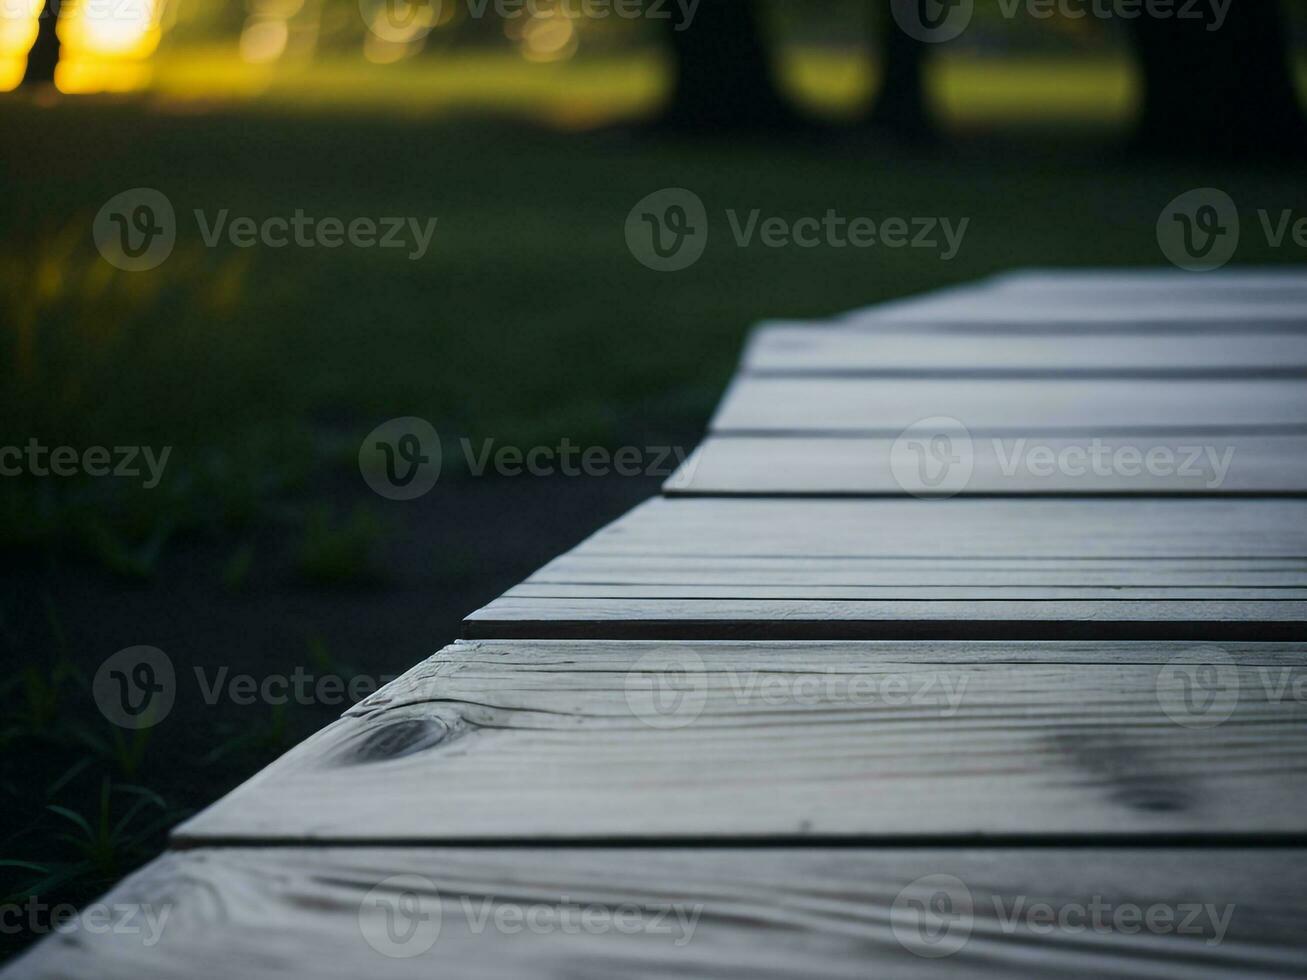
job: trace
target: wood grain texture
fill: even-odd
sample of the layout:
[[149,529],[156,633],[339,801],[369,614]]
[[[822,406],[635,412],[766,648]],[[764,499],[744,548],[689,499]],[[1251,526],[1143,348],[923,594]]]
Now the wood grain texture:
[[1307,600],[1307,588],[1200,587],[1091,585],[1057,586],[1040,583],[1023,586],[994,584],[972,585],[910,585],[894,584],[866,586],[793,584],[789,585],[619,584],[602,583],[562,584],[529,581],[507,590],[505,597],[577,599],[598,598],[631,599],[794,599],[883,601],[988,600],[996,599],[1070,601],[1111,599],[1142,601],[1179,599],[1224,601],[1236,596],[1239,600]]
[[760,557],[697,557],[691,563],[677,557],[604,556],[579,549],[552,560],[527,579],[524,585],[676,585],[750,587],[964,587],[1107,587],[1121,589],[1166,588],[1307,589],[1307,561],[1296,559],[1179,558],[1175,559],[1144,559],[994,558],[832,557],[801,560]]
[[859,500],[651,499],[598,531],[568,554],[576,556],[627,556],[636,561],[660,557],[713,560],[734,557],[781,558],[805,561],[832,558],[985,560],[1031,559],[1238,560],[1251,568],[1270,560],[1297,562],[1307,561],[1307,501],[1295,499],[1147,498],[1095,499],[1058,498],[1000,499],[958,497],[947,500],[883,499]]
[[1294,841],[1307,832],[1307,658],[1301,645],[1233,644],[1221,648],[1170,643],[697,643],[488,641],[455,644],[408,673],[176,831],[177,842],[447,842],[463,840],[814,839],[1180,839],[1277,834]]
[[1212,273],[1195,274],[1173,268],[1029,268],[1012,270],[983,280],[984,288],[1006,294],[1032,294],[1053,295],[1062,299],[1080,298],[1092,301],[1105,296],[1124,299],[1142,296],[1171,298],[1221,296],[1251,302],[1282,302],[1287,297],[1296,302],[1307,302],[1307,273],[1292,265],[1255,267],[1226,267]]
[[[4,973],[16,977],[648,977],[1307,976],[1307,499],[1307,380],[1307,315],[1307,274],[1257,269],[1192,276],[1165,269],[1093,275],[1034,269],[854,313],[819,328],[770,327],[755,334],[711,437],[666,488],[685,495],[640,506],[467,619],[468,640],[441,650],[175,831],[173,851],[117,886],[107,903],[155,915],[153,939],[86,919],[39,945]],[[1036,438],[1054,454],[1084,444],[1084,436],[1123,437],[1144,448],[1233,447],[1228,471],[1156,476],[1005,471],[1018,438]],[[892,438],[922,417],[959,418],[977,438],[967,498],[906,500],[890,466]]]
[[[1307,494],[1307,435],[1273,436],[1234,434],[1222,436],[1149,435],[1096,438],[1046,437],[1035,434],[1018,437],[973,437],[968,445],[971,470],[961,494]],[[776,435],[771,437],[709,436],[662,486],[667,495],[860,496],[900,496],[908,491],[895,461],[912,471],[913,460],[889,437]],[[1150,467],[1138,462],[1150,453],[1164,465]],[[1135,460],[1131,465],[1118,465],[1117,460]]]
[[[465,619],[468,638],[822,639],[1294,639],[1307,635],[1307,605],[1297,596],[1307,541],[1307,500],[1254,498],[957,498],[931,501],[904,499],[815,500],[682,498],[650,501],[597,533],[558,561]],[[702,579],[696,569],[701,561],[714,569],[733,561],[734,574]],[[555,582],[549,570],[562,562],[575,569],[568,582]],[[1190,576],[1171,585],[1168,577],[1177,565]],[[906,578],[894,581],[896,566]]]
[[879,304],[840,316],[832,322],[844,326],[877,330],[891,324],[943,324],[1073,326],[1092,330],[1118,328],[1130,332],[1145,326],[1150,329],[1169,324],[1201,329],[1215,323],[1226,329],[1230,324],[1298,330],[1307,325],[1307,306],[1298,287],[1270,291],[1252,288],[1169,289],[1162,287],[1115,291],[1101,289],[1069,290],[1063,289],[1027,290],[984,284],[963,286]]
[[1043,334],[996,329],[983,334],[953,329],[886,331],[871,332],[811,325],[764,324],[752,333],[743,355],[742,369],[750,373],[843,374],[890,376],[984,375],[1014,377],[1037,375],[1121,377],[1299,375],[1307,371],[1307,333],[1261,332],[1246,327],[1225,333],[1200,333],[1179,342],[1166,332],[1097,336],[1053,330]]
[[1168,431],[1184,433],[1215,432],[1217,438],[1233,431],[1302,430],[1307,424],[1307,381],[1194,379],[1136,380],[1107,379],[1097,380],[968,379],[784,378],[743,375],[732,382],[710,425],[713,433],[776,434],[811,432],[880,434],[895,438],[906,428],[927,418],[946,417],[959,421],[973,435],[1053,433],[1123,434]]
[[[1296,849],[1037,850],[605,848],[581,850],[422,848],[208,849],[170,854],[128,878],[105,899],[115,906],[169,910],[157,943],[146,947],[143,936],[93,934],[84,927],[48,939],[3,974],[35,980],[173,978],[262,980],[277,977],[498,980],[525,978],[785,978],[1164,977],[1302,976],[1307,959],[1301,923],[1307,916],[1307,853]],[[1045,905],[1054,912],[1051,928],[1041,916]],[[389,936],[412,937],[407,944],[393,944]]]

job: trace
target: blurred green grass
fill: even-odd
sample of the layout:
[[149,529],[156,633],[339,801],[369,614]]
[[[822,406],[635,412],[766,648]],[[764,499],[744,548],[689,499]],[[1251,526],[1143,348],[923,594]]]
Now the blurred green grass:
[[[422,415],[446,437],[446,451],[459,434],[525,446],[560,440],[608,446],[700,430],[728,377],[749,324],[763,318],[816,317],[1022,265],[1161,263],[1154,235],[1155,215],[1177,193],[1199,185],[1224,187],[1253,223],[1254,208],[1307,208],[1307,195],[1297,173],[1140,163],[1117,152],[1124,126],[1098,119],[996,133],[977,122],[970,138],[925,154],[846,134],[785,143],[667,140],[635,128],[573,132],[516,119],[415,116],[351,107],[325,112],[160,99],[65,99],[49,104],[14,95],[0,102],[0,117],[10,138],[0,230],[0,445],[174,445],[162,486],[152,491],[111,479],[0,480],[0,541],[42,547],[61,540],[88,549],[114,568],[149,573],[151,557],[175,531],[201,526],[223,529],[267,520],[270,501],[329,467],[351,467],[360,437],[387,417]],[[970,218],[965,245],[951,262],[917,249],[737,248],[731,240],[725,208],[789,217],[824,214]],[[234,215],[439,218],[430,253],[414,262],[401,250],[204,247],[191,211]],[[692,188],[708,206],[711,232],[706,254],[693,268],[669,276],[644,269],[626,250],[622,227],[632,204],[666,185]],[[100,259],[89,234],[94,214],[115,193],[141,185],[163,190],[179,214],[178,246],[162,267],[147,273],[116,272]],[[1246,233],[1237,257],[1240,263],[1302,261]],[[1012,79],[993,67],[992,84],[1012,92]]]

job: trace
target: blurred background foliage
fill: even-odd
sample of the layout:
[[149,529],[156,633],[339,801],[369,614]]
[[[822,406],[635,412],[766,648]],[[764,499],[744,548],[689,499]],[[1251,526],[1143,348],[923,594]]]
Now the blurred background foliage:
[[[533,108],[578,126],[652,110],[665,93],[671,72],[664,25],[648,18],[585,16],[593,0],[534,0],[521,16],[498,17],[494,0],[481,9],[480,0],[114,0],[64,0],[58,32],[64,50],[55,81],[64,93],[148,90],[162,98],[257,99],[326,106],[358,104],[412,111],[435,108]],[[1005,16],[999,0],[977,0],[972,21],[961,37],[941,47],[929,66],[929,88],[945,119],[960,123],[987,118],[1029,119],[1050,115],[1126,118],[1138,96],[1138,73],[1131,60],[1127,21],[1073,16],[1053,5],[1049,17]],[[834,117],[855,115],[872,102],[878,83],[886,21],[868,0],[759,0],[784,89],[814,111]],[[5,0],[0,19],[0,91],[19,86],[45,0]],[[1294,0],[1284,6],[1301,78],[1307,5]],[[674,0],[668,0],[667,13],[679,20]]]

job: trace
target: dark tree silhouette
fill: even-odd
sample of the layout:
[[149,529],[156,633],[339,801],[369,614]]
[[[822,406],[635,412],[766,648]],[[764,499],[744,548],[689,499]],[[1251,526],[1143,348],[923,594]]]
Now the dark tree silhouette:
[[928,142],[934,139],[935,131],[926,102],[924,73],[928,44],[904,33],[891,14],[890,4],[882,0],[873,0],[880,15],[873,19],[882,74],[879,92],[867,118],[869,125],[900,138],[916,142]]
[[1300,152],[1307,147],[1307,126],[1296,97],[1282,15],[1277,0],[1233,0],[1219,29],[1209,30],[1206,18],[1139,18],[1131,23],[1144,78],[1144,106],[1135,144],[1143,150],[1231,157],[1260,156]]
[[59,0],[46,0],[45,6],[38,20],[38,34],[29,53],[22,84],[26,86],[53,82],[60,49],[56,31]]
[[691,23],[678,31],[675,19],[669,21],[667,32],[675,61],[672,94],[659,123],[669,128],[695,132],[760,132],[792,129],[800,125],[800,117],[780,93],[769,51],[760,3],[755,0],[702,0]]

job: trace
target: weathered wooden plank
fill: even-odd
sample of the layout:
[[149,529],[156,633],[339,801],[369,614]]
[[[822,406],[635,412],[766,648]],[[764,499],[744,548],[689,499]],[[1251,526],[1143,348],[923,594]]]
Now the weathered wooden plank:
[[1007,584],[934,586],[912,585],[842,586],[798,584],[785,585],[634,584],[604,583],[552,584],[529,581],[505,591],[506,598],[540,598],[581,600],[593,598],[626,599],[713,599],[729,601],[742,599],[895,601],[978,600],[999,600],[1092,601],[1107,599],[1142,601],[1167,600],[1307,600],[1307,588],[1189,587],[1156,586],[1138,587],[1110,585],[1051,586],[1040,582],[1020,587]]
[[1307,275],[1299,266],[1227,267],[1215,272],[1194,273],[1168,268],[1027,268],[998,274],[983,281],[983,287],[1007,294],[1051,294],[1061,298],[1081,297],[1091,299],[1107,296],[1126,298],[1141,296],[1190,297],[1224,296],[1252,302],[1281,301],[1288,296],[1299,303],[1307,299]]
[[1226,333],[1201,333],[1177,342],[1176,336],[1164,332],[1102,335],[1071,333],[1057,327],[1044,333],[995,329],[982,333],[959,329],[858,331],[847,328],[775,323],[762,325],[752,333],[743,357],[743,369],[751,373],[826,374],[859,374],[881,376],[988,375],[1014,377],[1025,375],[1138,376],[1181,376],[1300,375],[1307,370],[1307,333],[1261,332],[1243,326]]
[[1178,343],[1207,334],[1227,335],[1241,332],[1299,334],[1307,331],[1307,315],[1293,315],[1279,307],[1265,311],[1266,315],[1250,316],[1246,310],[1241,315],[1215,316],[1208,318],[1170,318],[1154,313],[1146,317],[1130,318],[1099,310],[1096,316],[1072,313],[1089,307],[1085,304],[1057,315],[1044,310],[1029,312],[991,312],[972,309],[963,315],[955,308],[943,309],[939,315],[924,315],[914,318],[893,316],[889,310],[878,316],[845,317],[817,322],[820,326],[863,332],[910,332],[986,336],[994,334],[1041,337],[1056,333],[1074,334],[1087,332],[1099,337],[1166,335]]
[[1307,276],[1289,266],[1222,270],[1199,274],[1161,268],[1151,269],[1020,270],[882,303],[833,318],[827,324],[880,330],[908,324],[918,328],[987,329],[1090,330],[1099,333],[1170,330],[1188,335],[1212,329],[1225,332],[1254,326],[1259,330],[1307,331]]
[[384,689],[176,831],[178,842],[447,842],[465,840],[852,838],[880,841],[934,839],[1220,839],[1253,835],[1307,835],[1307,654],[1302,645],[1230,644],[1222,648],[1171,643],[793,643],[485,642],[451,646]]
[[1009,849],[733,848],[460,849],[424,848],[209,849],[170,854],[125,880],[104,902],[163,918],[158,935],[137,915],[140,933],[106,932],[91,918],[44,942],[5,973],[31,978],[279,978],[284,977],[500,980],[527,977],[586,978],[791,978],[1091,976],[1244,978],[1255,975],[1303,975],[1307,959],[1302,922],[1307,915],[1307,853],[1299,849]]
[[[824,639],[958,638],[1025,639],[1287,639],[1307,635],[1307,606],[1292,592],[1293,576],[1272,581],[1245,577],[1247,572],[1285,571],[1265,560],[1300,562],[1307,553],[1307,502],[1296,498],[959,498],[943,501],[885,498],[826,500],[680,498],[650,501],[592,536],[564,558],[583,572],[562,588],[553,587],[548,568],[466,618],[464,635],[471,638]],[[883,574],[905,559],[904,579],[837,579],[867,561]],[[736,574],[703,580],[695,570],[701,560],[719,568],[733,560]],[[1171,584],[1164,570],[1186,560],[1192,563],[1189,580]],[[942,560],[933,578],[921,578],[921,569],[931,560]],[[1102,564],[1092,582],[1080,577],[1095,561]],[[985,575],[974,578],[965,561],[981,562]],[[1059,582],[1044,578],[1064,560]],[[830,591],[832,585],[854,589],[852,596]],[[595,560],[615,562],[606,572]]]
[[463,636],[470,638],[658,639],[663,640],[756,638],[782,640],[837,639],[1087,639],[1275,640],[1302,637],[1307,631],[1307,604],[1295,601],[1261,600],[1013,600],[853,600],[716,598],[712,599],[521,598],[502,596],[465,618]]
[[527,579],[525,584],[586,584],[731,586],[942,587],[954,586],[1053,587],[1104,586],[1118,588],[1267,588],[1299,589],[1307,587],[1307,561],[1288,559],[1150,559],[986,558],[836,557],[831,558],[695,557],[690,563],[679,557],[604,556],[574,551],[554,559]]
[[713,432],[759,434],[813,432],[881,434],[896,437],[906,428],[927,418],[944,417],[956,420],[974,435],[1010,433],[1017,436],[1045,432],[1069,432],[1105,435],[1169,430],[1187,433],[1210,430],[1219,436],[1239,428],[1301,430],[1307,425],[1307,381],[1290,380],[1164,379],[1160,380],[1008,379],[933,378],[913,379],[766,377],[743,375],[731,384],[711,423]]
[[1026,498],[1018,499],[957,497],[948,500],[884,499],[850,500],[720,499],[651,499],[592,535],[569,554],[576,556],[624,556],[636,561],[660,556],[710,560],[744,557],[814,560],[843,557],[866,559],[1074,559],[1209,560],[1242,559],[1253,569],[1265,560],[1307,561],[1307,501],[1297,499],[1231,498]]
[[1094,329],[1119,325],[1128,330],[1171,324],[1194,326],[1213,323],[1267,326],[1272,323],[1298,330],[1307,324],[1307,304],[1296,287],[1273,291],[1244,287],[1216,286],[1206,289],[1152,287],[1116,291],[1090,288],[1077,292],[1055,287],[1039,291],[983,282],[880,304],[851,312],[836,319],[831,323],[858,328],[881,329],[888,324],[1024,324],[1079,326]]
[[[963,480],[946,480],[942,488],[950,494],[1307,494],[1307,435],[1124,435],[1100,437],[1050,437],[1042,435],[960,437],[950,424],[943,424],[939,431],[949,433],[951,453],[967,468]],[[667,495],[768,495],[861,496],[925,494],[930,488],[920,479],[916,445],[925,445],[886,437],[777,435],[773,436],[709,436],[662,486]]]

